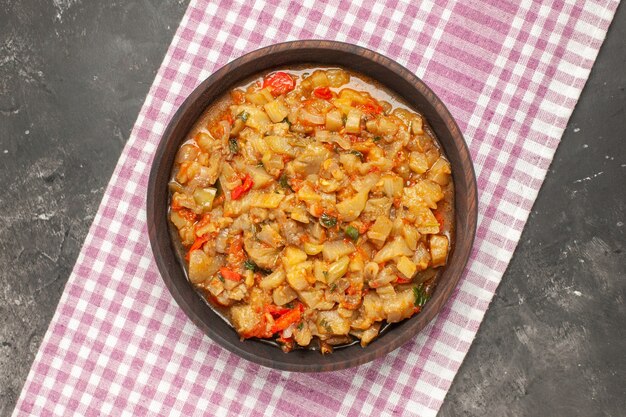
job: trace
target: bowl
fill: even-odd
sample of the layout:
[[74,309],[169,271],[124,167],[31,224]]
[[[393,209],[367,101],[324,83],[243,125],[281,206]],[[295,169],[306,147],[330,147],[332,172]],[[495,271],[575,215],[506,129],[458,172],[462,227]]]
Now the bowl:
[[[287,371],[314,372],[339,370],[359,365],[384,356],[411,340],[427,325],[446,303],[460,279],[470,254],[475,234],[477,217],[477,191],[475,175],[468,148],[456,123],[443,103],[427,85],[407,69],[385,56],[358,46],[334,41],[304,40],[277,44],[251,52],[227,64],[201,83],[182,104],[169,123],[158,146],[150,173],[147,198],[147,215],[149,238],[157,265],[165,284],[182,310],[203,332],[220,345],[243,358],[264,366]],[[258,73],[266,72],[274,68],[300,64],[313,64],[344,67],[366,75],[386,86],[425,116],[443,148],[451,164],[455,186],[455,238],[447,265],[430,300],[418,315],[389,327],[387,331],[364,348],[357,344],[335,350],[332,354],[322,355],[317,351],[297,350],[285,353],[275,346],[256,340],[241,341],[235,330],[214,312],[188,281],[174,244],[170,238],[168,214],[168,183],[177,150],[193,125],[209,104],[242,81]]]

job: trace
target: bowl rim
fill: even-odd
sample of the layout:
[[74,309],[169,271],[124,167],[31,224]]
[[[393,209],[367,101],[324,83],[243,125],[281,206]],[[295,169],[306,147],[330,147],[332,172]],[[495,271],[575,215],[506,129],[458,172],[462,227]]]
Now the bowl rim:
[[[160,139],[152,162],[147,191],[147,221],[150,244],[160,274],[172,296],[183,311],[203,332],[222,347],[242,358],[270,368],[290,371],[305,372],[334,371],[360,365],[385,356],[418,335],[439,312],[450,298],[466,268],[472,249],[477,227],[477,186],[474,168],[468,147],[454,118],[441,100],[420,78],[403,66],[384,55],[363,47],[338,41],[318,40],[299,40],[270,45],[250,52],[224,65],[199,84],[182,103],[170,120]],[[458,196],[457,181],[463,173],[453,173],[455,184],[455,240],[450,257],[455,263],[455,273],[449,278],[445,287],[440,292],[438,284],[432,297],[420,313],[402,322],[404,330],[381,343],[373,343],[355,354],[356,358],[345,358],[335,361],[328,361],[324,364],[301,362],[283,362],[274,357],[259,356],[243,346],[245,342],[233,343],[211,327],[191,307],[175,281],[171,268],[182,268],[178,263],[174,266],[165,260],[164,251],[174,251],[171,240],[166,245],[159,233],[161,219],[157,217],[155,195],[158,185],[157,177],[161,169],[167,169],[168,177],[172,167],[164,167],[163,160],[167,144],[171,141],[176,129],[180,130],[181,120],[212,86],[226,79],[224,91],[228,91],[245,77],[229,77],[232,70],[289,51],[323,50],[343,53],[361,57],[385,66],[390,71],[403,79],[434,108],[435,112],[443,119],[457,151],[462,165],[468,212],[461,218],[458,211]],[[456,253],[459,241],[458,226],[460,218],[466,229],[463,237],[465,242],[460,253]],[[387,85],[384,80],[375,80],[396,94],[402,94]],[[271,70],[272,66],[265,65],[256,72],[260,73]],[[314,60],[303,59],[300,64],[315,63]],[[195,121],[196,117],[188,123],[187,133]],[[306,351],[311,355],[321,356],[318,352]],[[273,68],[284,67],[287,64],[277,64]],[[375,341],[384,339],[389,334],[384,334]],[[334,64],[341,67],[351,67],[345,64]],[[333,64],[319,63],[324,67]],[[443,149],[448,156],[450,149]],[[355,345],[344,349],[355,349]],[[274,348],[279,353],[283,354],[278,348]],[[335,354],[324,355],[329,358]],[[207,103],[201,112],[211,103]],[[190,285],[185,277],[185,284]],[[169,241],[169,233],[165,233]],[[440,134],[435,132],[439,139]]]

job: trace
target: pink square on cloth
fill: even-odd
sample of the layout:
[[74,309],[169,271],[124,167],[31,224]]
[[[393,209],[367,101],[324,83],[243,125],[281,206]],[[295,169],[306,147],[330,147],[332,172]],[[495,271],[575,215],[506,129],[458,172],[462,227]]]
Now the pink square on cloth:
[[[468,349],[511,257],[569,117],[588,76],[619,1],[615,0],[500,1],[462,2],[455,1],[315,2],[207,2],[193,0],[180,24],[125,147],[16,406],[15,416],[179,415],[294,416],[435,416]],[[469,144],[477,174],[480,200],[477,238],[472,256],[461,282],[444,309],[417,338],[386,357],[354,369],[322,374],[299,374],[271,370],[240,359],[205,337],[181,312],[160,279],[147,238],[145,199],[150,164],[160,137],[176,109],[195,86],[221,66],[248,51],[277,42],[308,38],[334,39],[368,47],[400,62],[427,82],[449,107]]]

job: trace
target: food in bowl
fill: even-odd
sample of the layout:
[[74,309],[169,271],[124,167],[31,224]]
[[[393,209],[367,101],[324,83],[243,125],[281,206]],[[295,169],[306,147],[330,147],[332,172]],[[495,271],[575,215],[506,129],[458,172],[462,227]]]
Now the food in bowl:
[[442,266],[446,264],[454,236],[454,189],[450,165],[427,122],[390,91],[365,76],[339,68],[314,68],[300,67],[267,73],[238,87],[209,107],[201,116],[178,151],[173,168],[170,189],[170,219],[177,232],[174,236],[186,249],[185,264],[189,280],[217,312],[230,323],[242,339],[254,338],[277,341],[286,352],[298,347],[319,348],[324,354],[336,347],[359,342],[364,347],[379,335],[386,324],[399,322],[419,313],[434,289]]

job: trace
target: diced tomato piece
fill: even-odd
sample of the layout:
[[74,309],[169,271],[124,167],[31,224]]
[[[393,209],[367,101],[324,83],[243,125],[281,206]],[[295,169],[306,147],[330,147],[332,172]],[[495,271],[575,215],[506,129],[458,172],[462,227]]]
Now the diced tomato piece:
[[253,180],[249,174],[246,174],[245,178],[244,176],[243,184],[236,187],[231,191],[231,198],[232,200],[236,200],[240,198],[247,192],[251,189],[254,184]]
[[327,87],[319,87],[315,89],[314,88],[313,94],[317,97],[321,99],[328,100],[332,98],[332,94],[331,90]]
[[242,275],[231,270],[225,267],[221,267],[219,271],[219,272],[225,280],[226,279],[233,281],[238,282],[242,280]]
[[266,76],[263,82],[263,87],[270,89],[273,96],[277,96],[287,93],[295,88],[295,80],[288,74],[284,72],[279,71]]
[[198,237],[197,237],[192,245],[186,255],[186,260],[189,260],[191,252],[202,248],[203,244],[207,242],[209,238],[209,236],[205,235],[204,236]]

